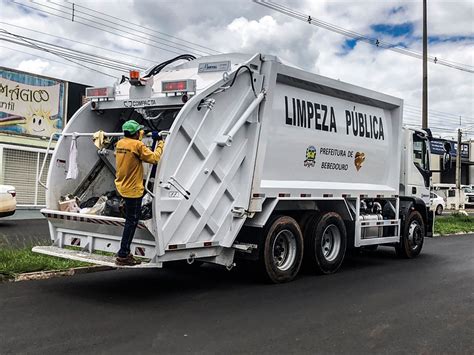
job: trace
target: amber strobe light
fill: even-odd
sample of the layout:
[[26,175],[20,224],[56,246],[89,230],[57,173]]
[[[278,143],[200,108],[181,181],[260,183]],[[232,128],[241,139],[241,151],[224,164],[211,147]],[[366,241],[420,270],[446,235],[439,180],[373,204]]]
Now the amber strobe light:
[[129,75],[130,79],[133,80],[139,80],[140,75],[139,71],[134,70],[130,70]]

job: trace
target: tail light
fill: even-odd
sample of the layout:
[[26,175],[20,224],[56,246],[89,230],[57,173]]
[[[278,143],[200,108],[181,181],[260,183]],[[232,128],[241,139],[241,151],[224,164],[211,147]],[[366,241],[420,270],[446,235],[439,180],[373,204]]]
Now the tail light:
[[114,88],[112,87],[94,87],[92,88],[86,88],[86,95],[85,95],[87,99],[99,99],[103,98],[106,99],[114,98],[114,93],[115,95]]
[[7,192],[12,195],[13,198],[17,197],[16,196],[16,191],[14,190],[8,190]]
[[195,93],[196,91],[196,80],[192,79],[189,79],[185,80],[162,81],[162,92],[165,93]]

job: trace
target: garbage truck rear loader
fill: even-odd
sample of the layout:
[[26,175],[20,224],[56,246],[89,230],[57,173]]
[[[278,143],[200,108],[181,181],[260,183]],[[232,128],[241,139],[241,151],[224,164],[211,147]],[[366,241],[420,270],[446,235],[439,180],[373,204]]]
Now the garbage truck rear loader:
[[[74,115],[60,136],[52,157],[47,178],[47,207],[41,211],[48,218],[53,245],[34,247],[35,252],[112,266],[115,258],[95,251],[115,253],[119,248],[124,219],[119,216],[60,211],[59,201],[62,195],[71,194],[84,201],[114,190],[114,144],[121,134],[121,126],[125,120],[132,119],[167,136],[163,155],[155,175],[148,169],[146,185],[152,209],[151,219],[141,220],[132,244],[132,252],[149,260],[136,267],[161,267],[164,263],[177,260],[202,261],[233,267],[239,258],[255,260],[264,276],[272,282],[290,281],[296,276],[303,262],[316,273],[333,273],[340,267],[347,249],[375,245],[393,245],[399,255],[410,258],[419,254],[425,236],[432,232],[432,220],[427,208],[429,197],[429,155],[425,132],[402,129],[402,100],[307,72],[282,64],[277,57],[263,55],[226,54],[195,59],[173,66],[170,61],[116,87],[91,89],[89,93],[93,98]],[[70,160],[71,140],[77,141],[79,174],[76,179],[65,179]],[[99,149],[90,139],[100,129],[107,140]]]

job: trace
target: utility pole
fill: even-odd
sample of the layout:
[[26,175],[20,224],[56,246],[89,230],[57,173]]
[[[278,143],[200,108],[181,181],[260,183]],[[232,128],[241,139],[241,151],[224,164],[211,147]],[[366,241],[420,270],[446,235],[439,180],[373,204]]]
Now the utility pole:
[[428,128],[428,85],[427,62],[427,0],[423,0],[423,77],[422,82],[423,86],[422,101],[422,129]]
[[461,201],[461,148],[462,132],[460,127],[458,130],[457,144],[456,155],[456,172],[455,176],[456,181],[457,203],[456,209],[458,210],[460,209]]

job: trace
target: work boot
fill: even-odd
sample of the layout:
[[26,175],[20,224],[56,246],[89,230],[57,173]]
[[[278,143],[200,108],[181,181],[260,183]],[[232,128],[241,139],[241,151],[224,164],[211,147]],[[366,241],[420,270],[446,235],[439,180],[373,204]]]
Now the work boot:
[[129,254],[128,256],[124,258],[122,257],[117,257],[115,263],[120,266],[134,266],[142,263],[141,262],[141,261],[133,257],[133,255]]

